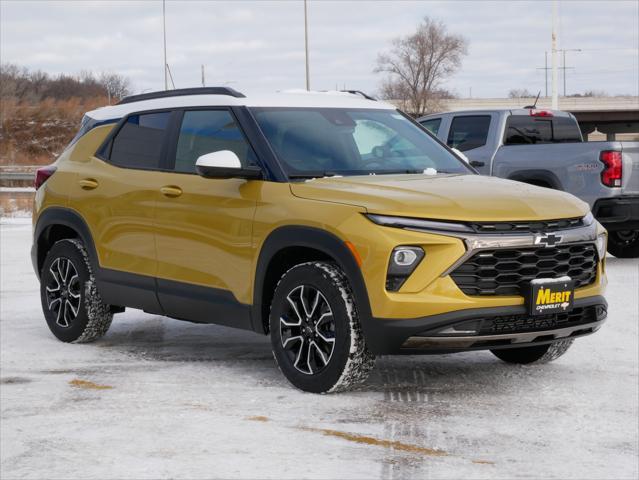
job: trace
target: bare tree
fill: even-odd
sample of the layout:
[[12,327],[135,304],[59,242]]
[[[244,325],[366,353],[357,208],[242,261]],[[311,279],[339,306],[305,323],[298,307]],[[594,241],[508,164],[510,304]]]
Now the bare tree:
[[467,52],[467,40],[462,36],[448,33],[445,25],[426,16],[418,26],[416,32],[410,35],[394,39],[390,51],[378,55],[375,72],[388,74],[381,87],[381,93],[384,98],[396,100],[403,104],[402,108],[417,116],[436,109],[442,97],[442,83],[460,67],[462,58]]
[[508,94],[508,98],[514,99],[521,98],[525,98],[536,97],[536,94],[531,93],[530,91],[524,88],[525,89],[511,89]]
[[102,72],[97,81],[106,89],[109,99],[115,99],[119,100],[130,94],[131,84],[129,78],[114,73]]

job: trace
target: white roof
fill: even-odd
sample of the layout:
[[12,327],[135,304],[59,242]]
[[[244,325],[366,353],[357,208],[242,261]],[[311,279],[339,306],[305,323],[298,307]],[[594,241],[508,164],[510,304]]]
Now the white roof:
[[206,94],[169,97],[138,101],[124,104],[102,107],[86,113],[90,117],[99,121],[121,118],[132,112],[169,108],[195,107],[206,106],[237,106],[260,107],[296,107],[386,109],[397,109],[392,105],[384,102],[365,99],[361,95],[335,91],[321,92],[300,90],[292,91],[278,92],[266,95],[248,95],[242,99],[228,95],[212,95]]

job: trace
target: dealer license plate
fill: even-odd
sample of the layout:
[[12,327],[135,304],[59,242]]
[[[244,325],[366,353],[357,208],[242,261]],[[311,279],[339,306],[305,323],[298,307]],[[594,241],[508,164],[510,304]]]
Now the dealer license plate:
[[570,277],[566,276],[554,279],[548,278],[536,279],[531,281],[528,302],[530,315],[544,315],[568,312],[573,309],[574,301],[574,282]]

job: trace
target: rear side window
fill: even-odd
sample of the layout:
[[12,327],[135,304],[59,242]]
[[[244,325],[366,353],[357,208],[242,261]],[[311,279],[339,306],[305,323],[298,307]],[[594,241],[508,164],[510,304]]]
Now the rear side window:
[[202,155],[223,150],[229,150],[235,153],[244,167],[255,163],[255,158],[252,150],[230,112],[226,110],[201,110],[196,111],[186,111],[183,117],[177,145],[174,171],[186,173],[196,173],[195,162]]
[[573,118],[565,117],[556,117],[552,119],[553,133],[553,140],[556,142],[581,142],[582,140],[580,128],[577,123]]
[[571,142],[582,142],[579,128],[576,122],[572,118],[566,117],[540,118],[524,115],[510,115],[507,121],[504,145],[541,144]]
[[441,122],[441,118],[437,118],[435,119],[430,119],[420,122],[422,126],[423,126],[428,130],[434,135],[437,135],[440,127]]
[[455,148],[461,151],[465,151],[480,147],[486,144],[487,141],[491,118],[489,115],[477,115],[473,116],[460,116],[454,117],[449,131],[447,143],[451,148]]
[[110,162],[116,165],[130,168],[151,169],[159,169],[161,161],[162,148],[169,121],[170,112],[130,115],[113,140],[110,157]]

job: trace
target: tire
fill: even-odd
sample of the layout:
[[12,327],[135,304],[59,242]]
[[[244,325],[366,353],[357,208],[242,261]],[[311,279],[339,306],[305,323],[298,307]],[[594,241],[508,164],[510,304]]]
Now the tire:
[[365,380],[374,366],[375,357],[367,348],[361,329],[357,309],[348,280],[340,268],[330,262],[309,262],[293,267],[282,276],[275,290],[269,318],[271,340],[274,357],[281,371],[291,384],[305,392],[324,393],[348,390]]
[[103,302],[98,291],[86,249],[80,241],[75,239],[65,239],[55,243],[46,256],[40,278],[41,303],[45,318],[51,332],[60,340],[64,342],[86,343],[94,341],[103,336],[111,325],[113,314],[109,306]]
[[608,252],[618,258],[635,258],[639,257],[639,231],[632,231],[629,230],[625,231],[617,231],[609,232],[608,242],[608,246],[607,248]]
[[555,342],[551,344],[517,348],[490,350],[494,355],[506,363],[519,364],[547,363],[555,360],[565,354],[574,341],[572,338]]

